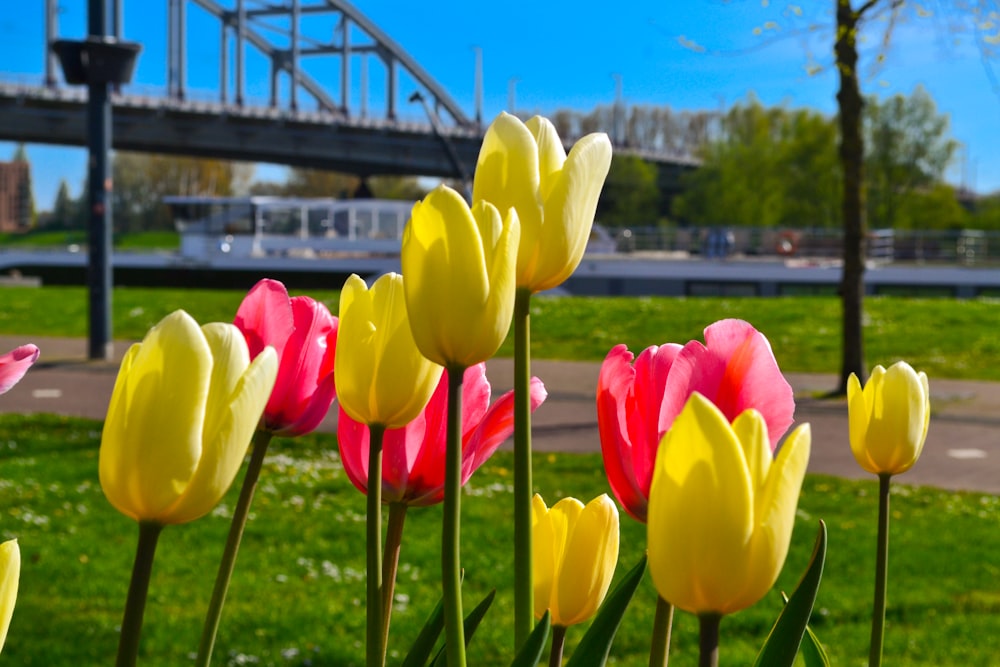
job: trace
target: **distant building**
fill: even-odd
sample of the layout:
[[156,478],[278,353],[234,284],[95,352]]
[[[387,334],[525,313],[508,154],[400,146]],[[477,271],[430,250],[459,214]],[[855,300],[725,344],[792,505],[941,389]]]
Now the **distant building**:
[[0,232],[20,232],[29,230],[31,220],[30,164],[26,161],[16,161],[12,162],[0,162]]

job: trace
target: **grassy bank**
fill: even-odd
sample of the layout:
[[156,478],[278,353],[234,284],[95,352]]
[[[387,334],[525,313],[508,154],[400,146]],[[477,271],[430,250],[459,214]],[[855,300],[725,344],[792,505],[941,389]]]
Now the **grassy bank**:
[[[0,504],[3,538],[18,537],[23,556],[21,591],[3,657],[9,664],[59,666],[111,664],[137,533],[135,524],[115,512],[104,499],[97,478],[98,423],[76,419],[4,415],[0,417],[0,462],[5,472]],[[340,466],[333,436],[316,434],[296,441],[276,440],[269,455],[223,619],[216,664],[342,666],[363,664],[364,590],[364,497],[348,482]],[[983,666],[994,664],[1000,645],[996,626],[1000,603],[995,555],[1000,548],[1000,502],[997,497],[894,486],[887,661],[896,666]],[[834,666],[866,665],[877,506],[875,482],[854,482],[814,476],[806,480],[789,558],[778,587],[791,590],[806,564],[820,517],[829,525],[829,557],[813,625],[828,646]],[[149,667],[190,665],[235,498],[235,488],[217,512],[189,525],[168,527],[162,536],[153,574],[140,663]],[[463,502],[463,561],[469,606],[496,586],[498,600],[470,648],[470,664],[485,667],[508,665],[511,621],[511,457],[502,451],[473,476]],[[396,665],[438,596],[439,509],[413,509],[407,519],[389,662]],[[608,490],[598,456],[548,455],[537,460],[535,483],[549,502],[569,494],[587,500]],[[724,619],[721,664],[748,665],[781,605],[776,592],[751,609]],[[614,648],[614,665],[645,665],[655,597],[647,575],[625,619]],[[679,613],[671,666],[697,665],[697,628],[693,617]],[[619,576],[639,559],[645,544],[644,527],[623,515]],[[570,643],[579,639],[580,629],[572,629]]]
[[[718,319],[735,316],[749,321],[766,334],[784,371],[836,373],[840,363],[840,302],[834,297],[738,298],[601,298],[540,296],[533,299],[531,328],[535,358],[600,361],[614,344],[623,343],[637,351],[649,345],[701,338],[703,327]],[[903,358],[932,377],[1000,380],[1000,304],[992,300],[917,299],[898,297],[879,297],[866,300],[865,334],[867,363],[886,365]],[[117,288],[113,296],[113,333],[119,339],[140,339],[151,325],[176,308],[184,308],[200,321],[231,321],[245,291]],[[83,287],[45,287],[41,288],[0,288],[0,334],[87,336],[87,293]],[[334,290],[308,293],[326,303],[336,314],[339,293]],[[512,356],[512,342],[508,340],[499,355]]]

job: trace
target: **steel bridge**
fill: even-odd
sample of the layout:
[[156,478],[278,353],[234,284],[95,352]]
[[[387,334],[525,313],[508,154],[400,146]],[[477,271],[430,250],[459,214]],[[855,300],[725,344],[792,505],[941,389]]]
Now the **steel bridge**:
[[[365,176],[386,174],[434,176],[467,179],[473,172],[484,130],[479,108],[471,119],[440,84],[400,45],[346,0],[144,0],[127,4],[144,13],[162,11],[167,18],[166,89],[148,93],[127,85],[113,93],[113,146],[117,149],[328,169]],[[52,45],[59,37],[57,0],[45,0],[45,70],[37,82],[0,81],[0,140],[82,146],[86,144],[86,89],[64,85]],[[215,68],[219,76],[210,100],[189,87],[190,11],[213,22],[219,45],[215,63],[197,62],[196,71]],[[679,174],[695,167],[690,159],[644,153],[640,156],[660,166],[661,187],[668,195],[677,191]],[[247,96],[248,81],[257,84],[262,76],[269,79],[269,99],[264,103]],[[406,120],[401,112],[402,103],[421,102],[427,121]],[[123,39],[124,0],[111,0],[115,35]],[[266,73],[247,65],[251,56],[268,64]],[[481,78],[476,77],[477,98],[481,98]],[[382,84],[372,91],[370,80]]]

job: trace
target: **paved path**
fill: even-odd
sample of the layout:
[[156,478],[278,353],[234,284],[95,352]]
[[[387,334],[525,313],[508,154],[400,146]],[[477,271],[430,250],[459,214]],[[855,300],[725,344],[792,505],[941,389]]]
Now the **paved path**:
[[[928,440],[920,461],[897,482],[930,485],[942,488],[1000,493],[1000,383],[943,380],[931,378],[932,414]],[[42,413],[48,412],[103,420],[120,359],[128,343],[116,343],[115,362],[86,361],[86,341],[79,339],[0,336],[0,353],[31,341],[42,349],[39,361],[18,385],[0,398],[0,412]],[[537,451],[598,452],[599,446],[594,399],[599,364],[590,362],[558,362],[535,360],[531,370],[545,382],[550,398],[535,412],[533,442]],[[846,402],[814,398],[836,385],[834,376],[795,374],[787,376],[797,395],[796,423],[808,422],[812,425],[813,443],[809,471],[851,478],[872,477],[859,468],[849,450]],[[489,374],[496,393],[511,388],[513,365],[508,358],[489,361]],[[336,429],[335,417],[331,415],[320,428],[330,431]]]

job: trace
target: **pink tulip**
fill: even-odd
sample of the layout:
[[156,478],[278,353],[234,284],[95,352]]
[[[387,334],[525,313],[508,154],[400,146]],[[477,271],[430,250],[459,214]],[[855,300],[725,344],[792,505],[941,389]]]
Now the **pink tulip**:
[[276,382],[263,415],[261,428],[277,435],[296,436],[308,433],[315,429],[327,414],[336,395],[334,379],[334,359],[338,324],[325,305],[305,296],[289,298],[283,283],[264,278],[251,289],[239,307],[234,323],[243,333],[253,359],[267,346],[273,347],[279,355],[279,368]]
[[[383,503],[401,503],[411,506],[431,505],[442,501],[445,470],[447,399],[447,372],[445,370],[429,402],[420,415],[403,428],[385,430],[383,442]],[[462,443],[462,467],[461,484],[465,484],[471,476],[513,432],[513,391],[506,393],[490,406],[491,387],[486,377],[485,364],[480,363],[466,369],[463,384]],[[367,493],[369,433],[367,426],[353,420],[341,409],[339,413],[338,437],[342,462],[349,479],[363,493]],[[530,392],[531,410],[537,408],[547,396],[543,383],[538,378],[532,378]]]
[[18,347],[11,351],[0,356],[0,394],[6,393],[22,378],[29,368],[38,358],[39,350],[34,344],[27,344]]
[[693,340],[682,347],[675,344],[650,347],[642,351],[632,366],[633,355],[625,345],[617,345],[610,351],[602,365],[597,387],[597,414],[603,457],[610,484],[617,499],[631,516],[644,523],[653,467],[660,441],[693,392],[698,392],[714,403],[731,423],[744,410],[755,409],[761,413],[767,426],[772,452],[793,421],[794,399],[791,388],[780,372],[767,339],[748,323],[741,320],[728,319],[716,322],[704,330],[706,344]]

